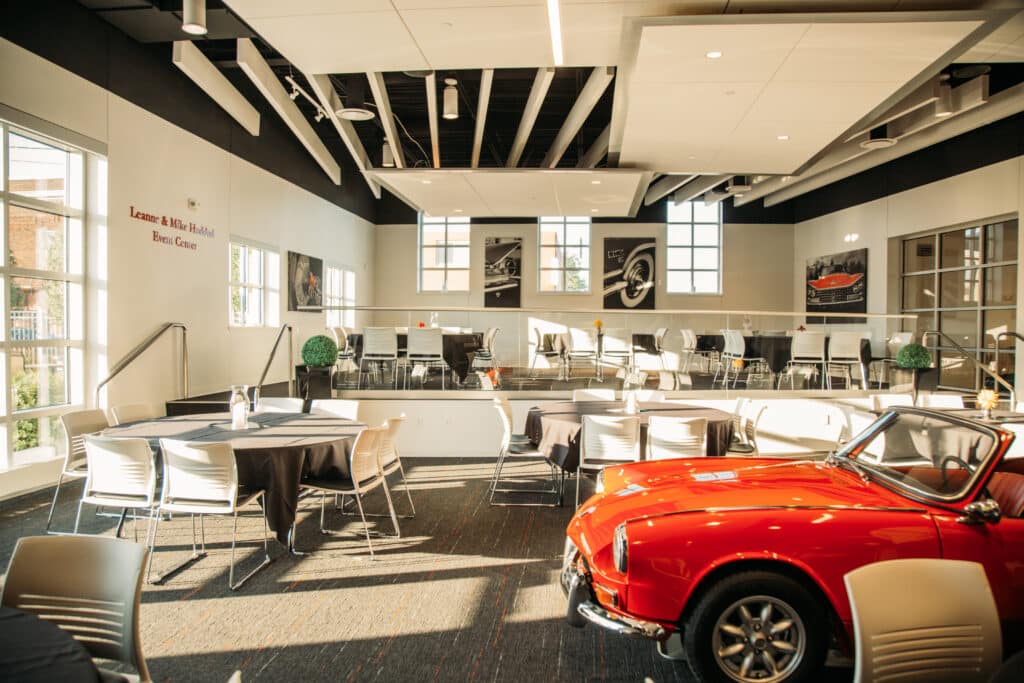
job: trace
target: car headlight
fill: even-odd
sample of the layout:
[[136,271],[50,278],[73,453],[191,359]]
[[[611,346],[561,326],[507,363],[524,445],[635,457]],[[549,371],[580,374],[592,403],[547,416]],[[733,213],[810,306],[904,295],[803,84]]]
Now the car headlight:
[[596,484],[595,493],[601,493],[605,490],[605,486],[604,479],[605,470],[601,469],[599,472],[596,479]]
[[616,527],[614,534],[612,553],[613,551],[613,562],[617,571],[624,574],[627,572],[628,560],[628,540],[624,523]]

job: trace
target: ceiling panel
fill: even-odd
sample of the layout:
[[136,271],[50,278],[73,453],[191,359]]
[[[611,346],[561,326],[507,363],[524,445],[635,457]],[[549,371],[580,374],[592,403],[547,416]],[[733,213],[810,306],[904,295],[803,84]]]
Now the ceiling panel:
[[474,66],[480,68],[527,67],[553,64],[546,7],[542,5],[505,7],[480,7],[430,10],[408,10],[401,13],[402,19],[431,66],[436,69],[453,69]]
[[388,11],[393,9],[390,0],[289,0],[285,2],[278,0],[225,0],[225,3],[240,15],[248,19],[267,17],[296,16],[305,15],[354,13],[359,12]]
[[627,216],[636,198],[644,187],[645,173],[620,169],[582,170],[492,169],[469,170],[465,169],[376,169],[367,173],[415,208],[431,215],[454,215],[474,217],[535,217],[541,215]]
[[1024,11],[1022,11],[998,28],[956,60],[962,62],[1003,62],[1024,61]]

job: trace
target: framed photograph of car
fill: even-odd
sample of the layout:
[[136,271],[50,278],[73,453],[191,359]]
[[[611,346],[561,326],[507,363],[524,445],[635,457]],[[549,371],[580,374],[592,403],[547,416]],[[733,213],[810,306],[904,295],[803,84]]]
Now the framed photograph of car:
[[322,306],[322,298],[323,260],[299,253],[289,251],[287,255],[288,263],[288,311],[294,311],[317,312],[299,308],[310,306]]
[[488,308],[518,308],[521,304],[521,292],[520,288],[521,272],[522,239],[518,237],[487,237],[485,241],[484,296],[484,306]]
[[604,284],[603,293],[605,309],[655,309],[655,272],[656,242],[654,237],[648,238],[605,238],[604,243]]
[[[806,309],[808,313],[866,313],[867,277],[867,248],[808,259],[806,267]],[[830,318],[826,316],[809,316],[807,320],[808,324],[864,324],[865,318]]]

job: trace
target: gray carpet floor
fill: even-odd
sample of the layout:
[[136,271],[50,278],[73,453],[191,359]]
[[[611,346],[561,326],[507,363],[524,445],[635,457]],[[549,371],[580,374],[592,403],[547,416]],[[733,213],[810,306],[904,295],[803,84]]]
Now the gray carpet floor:
[[[484,498],[493,460],[409,459],[407,465],[417,517],[400,520],[402,537],[374,539],[377,559],[370,562],[358,517],[343,516],[328,505],[327,525],[342,532],[334,537],[319,534],[319,498],[304,499],[300,504],[298,547],[314,551],[305,557],[290,557],[276,541],[271,541],[272,564],[235,593],[227,589],[231,520],[208,518],[205,525],[209,555],[159,585],[145,585],[141,615],[141,640],[154,681],[225,681],[238,668],[244,681],[692,681],[686,665],[661,659],[650,643],[623,638],[595,628],[573,629],[564,623],[565,601],[557,582],[565,526],[571,517],[571,508],[493,508]],[[0,566],[6,567],[17,537],[42,533],[51,494],[43,492],[0,504]],[[191,547],[191,525],[186,517],[161,523],[153,569],[160,572],[186,557]],[[240,570],[255,566],[261,555],[262,517],[251,512],[239,520]],[[81,484],[73,483],[62,492],[54,528],[71,529]],[[116,519],[83,513],[82,532],[112,535]],[[368,507],[383,512],[386,503],[379,489],[367,498]],[[849,669],[831,670],[829,680],[850,681]],[[400,514],[409,505],[398,485],[393,487]],[[391,532],[390,519],[378,518],[371,527]],[[139,538],[145,538],[145,523],[139,523]],[[132,539],[132,524],[124,533]]]

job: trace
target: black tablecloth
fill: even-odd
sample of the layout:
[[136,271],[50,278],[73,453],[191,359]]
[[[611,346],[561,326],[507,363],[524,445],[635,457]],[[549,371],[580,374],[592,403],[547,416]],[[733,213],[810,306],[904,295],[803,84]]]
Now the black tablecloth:
[[[474,352],[483,346],[483,333],[443,333],[442,338],[442,354],[445,361],[458,377],[460,381],[464,381],[469,371]],[[355,354],[356,362],[362,357],[362,333],[353,333],[348,336],[349,344]],[[408,334],[398,334],[398,347],[400,351],[400,355],[404,355],[404,351],[407,347]]]
[[236,432],[224,427],[230,426],[230,415],[226,413],[169,417],[111,428],[103,432],[109,436],[146,438],[155,452],[159,447],[159,438],[166,438],[205,442],[230,441],[235,453],[240,484],[253,488],[265,488],[268,523],[282,543],[287,544],[289,531],[296,515],[300,481],[307,476],[319,479],[345,479],[349,478],[348,459],[354,440],[365,424],[334,416],[287,413],[263,413],[251,415],[249,420],[261,427]]
[[[782,372],[791,357],[792,336],[744,336],[745,346],[744,356],[754,358],[765,358],[773,372]],[[701,351],[722,351],[724,347],[724,337],[720,335],[698,335],[696,350]],[[872,360],[870,340],[862,338],[860,350],[861,359],[866,368]],[[829,337],[826,337],[825,344],[826,359],[828,354]]]
[[100,681],[100,676],[87,650],[68,633],[52,623],[25,612],[8,607],[0,607],[0,679],[9,682],[32,682],[47,683],[58,681],[71,683]]
[[[550,461],[568,471],[575,472],[579,463],[579,441],[583,415],[624,415],[625,402],[603,401],[554,402],[530,409],[526,418],[525,433],[538,448]],[[645,402],[640,404],[640,447],[641,459],[646,457],[647,423],[650,415],[707,419],[707,456],[725,456],[733,434],[732,414],[714,409],[666,402]]]

